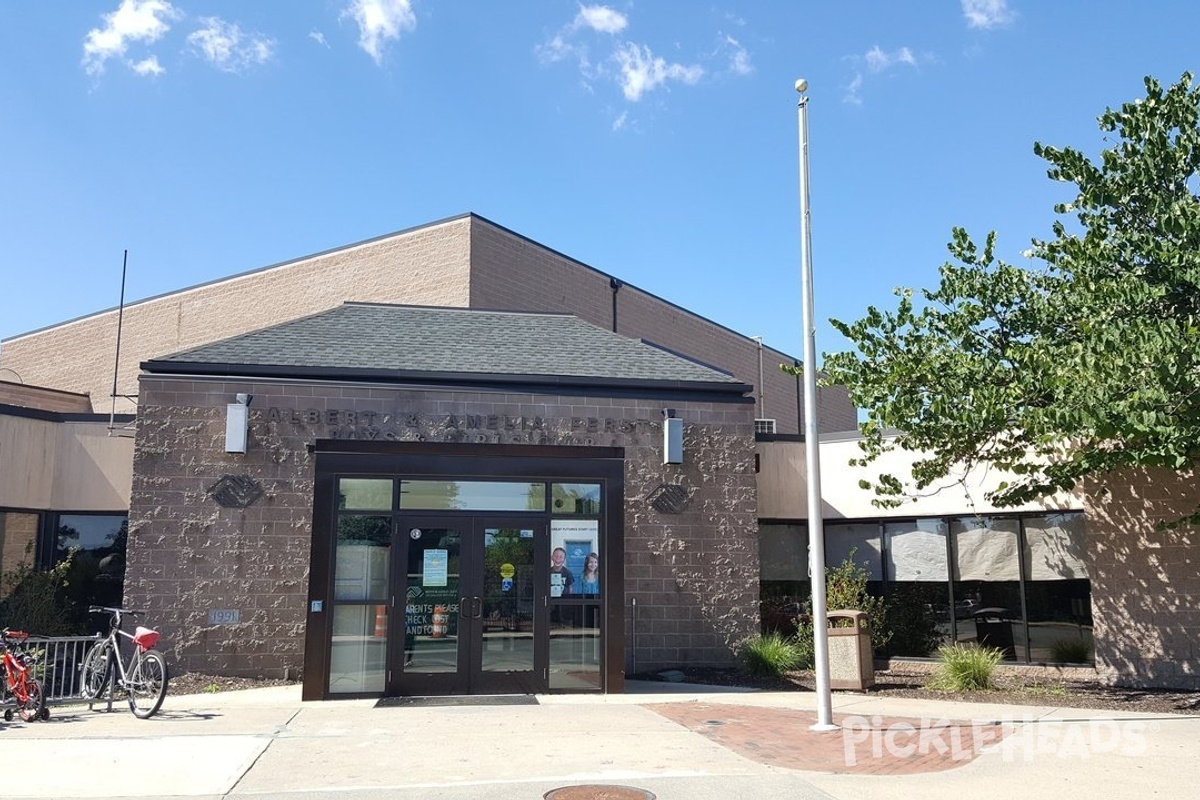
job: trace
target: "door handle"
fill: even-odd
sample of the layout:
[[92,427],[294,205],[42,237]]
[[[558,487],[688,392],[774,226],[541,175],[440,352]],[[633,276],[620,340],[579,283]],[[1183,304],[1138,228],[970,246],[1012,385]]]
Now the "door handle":
[[477,620],[482,618],[483,604],[482,597],[477,596],[473,598],[475,610],[473,618]]

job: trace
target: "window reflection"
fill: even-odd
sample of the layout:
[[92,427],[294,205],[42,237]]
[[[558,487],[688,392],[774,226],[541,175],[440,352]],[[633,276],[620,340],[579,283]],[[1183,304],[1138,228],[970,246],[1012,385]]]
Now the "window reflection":
[[545,483],[436,480],[402,480],[400,494],[400,508],[407,510],[469,510],[492,511],[545,511]]
[[387,598],[389,574],[389,556],[391,536],[391,517],[373,516],[344,516],[338,520],[338,539],[335,557],[335,599],[345,601],[383,600]]
[[557,514],[569,514],[598,515],[600,511],[601,484],[581,483],[554,483],[552,487],[552,513]]
[[[889,646],[890,656],[929,657],[940,641],[977,642],[1004,650],[1008,658],[1024,661],[1086,664],[1094,658],[1089,582],[1083,553],[1086,545],[1084,520],[1081,511],[1017,517],[981,516],[884,521],[882,542],[875,535],[880,523],[825,525],[827,564],[836,567],[855,548],[854,561],[869,570],[869,591],[889,598],[888,624],[895,633]],[[806,525],[761,525],[760,530],[761,585],[760,590],[763,630],[789,630],[791,617],[808,606]]]
[[390,479],[358,478],[341,478],[339,482],[338,508],[348,510],[392,510],[393,490],[394,482]]
[[601,662],[601,646],[599,606],[594,604],[556,607],[551,616],[549,685],[551,689],[570,690],[595,690],[601,686],[600,666]]
[[65,588],[68,598],[77,609],[86,609],[89,605],[118,606],[122,603],[128,526],[127,515],[108,515],[63,514],[59,516],[56,534],[54,564],[59,564],[70,558],[71,564],[66,577]]

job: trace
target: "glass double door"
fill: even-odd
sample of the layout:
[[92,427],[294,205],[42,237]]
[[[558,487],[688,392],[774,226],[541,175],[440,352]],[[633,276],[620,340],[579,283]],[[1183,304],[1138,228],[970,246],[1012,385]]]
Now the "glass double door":
[[393,608],[389,645],[388,695],[500,694],[544,692],[547,688],[548,642],[546,630],[549,583],[549,549],[545,522],[490,516],[438,516],[400,516],[392,541]]

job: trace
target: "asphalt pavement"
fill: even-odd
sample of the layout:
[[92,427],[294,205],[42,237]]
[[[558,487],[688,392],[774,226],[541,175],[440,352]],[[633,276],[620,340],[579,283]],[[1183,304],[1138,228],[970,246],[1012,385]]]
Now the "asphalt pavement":
[[1065,793],[1109,797],[1194,797],[1200,782],[1200,716],[1151,716],[1044,706],[989,705],[895,698],[848,692],[834,693],[834,731],[816,731],[815,694],[799,692],[776,693],[679,684],[630,682],[626,695],[478,699],[455,705],[378,705],[373,699],[301,703],[299,686],[167,698],[160,715],[139,721],[120,703],[110,712],[81,705],[53,706],[49,721],[0,723],[0,762],[5,767],[0,793],[7,798],[214,798],[381,800],[470,800],[550,797],[554,800],[673,800],[847,798],[1057,797]]

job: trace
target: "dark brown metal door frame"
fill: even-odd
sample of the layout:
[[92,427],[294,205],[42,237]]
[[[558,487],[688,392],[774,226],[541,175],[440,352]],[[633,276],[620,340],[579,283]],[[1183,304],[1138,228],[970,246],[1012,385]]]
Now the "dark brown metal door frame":
[[[481,512],[403,513],[397,515],[393,532],[388,658],[386,694],[390,696],[540,693],[548,689],[548,667],[547,609],[549,561],[547,523],[539,516]],[[533,648],[534,662],[531,670],[507,673],[482,671],[482,648],[485,629],[482,604],[484,576],[484,539],[486,530],[494,528],[518,528],[532,531],[535,554]],[[453,673],[414,673],[405,669],[407,656],[408,549],[412,542],[411,530],[451,528],[460,532],[457,606],[452,610],[456,623],[457,670]]]
[[[335,561],[336,479],[348,476],[378,476],[451,479],[515,479],[566,482],[600,481],[604,487],[600,526],[604,533],[602,611],[604,618],[604,660],[601,691],[613,693],[624,689],[624,448],[614,447],[581,447],[538,445],[482,445],[321,439],[314,443],[313,529],[306,617],[303,700],[330,699],[328,688],[332,626],[333,571]],[[539,547],[539,558],[549,558],[546,547]],[[548,663],[548,652],[541,652],[538,663]],[[489,516],[478,511],[463,516]],[[548,525],[549,513],[539,517]],[[498,519],[506,516],[499,512],[490,515]]]

